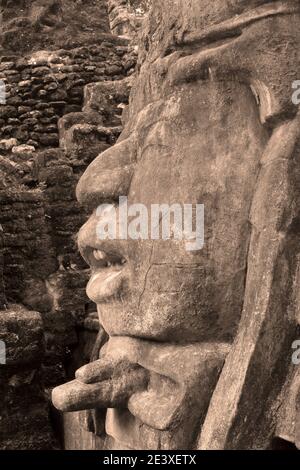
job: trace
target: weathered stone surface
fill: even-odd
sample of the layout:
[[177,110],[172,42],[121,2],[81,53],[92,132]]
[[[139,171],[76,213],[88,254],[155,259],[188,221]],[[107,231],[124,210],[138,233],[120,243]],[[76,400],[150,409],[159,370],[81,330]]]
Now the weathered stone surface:
[[[22,0],[17,2],[4,2],[0,44],[0,79],[5,82],[6,105],[1,105],[0,182],[0,309],[16,301],[42,314],[44,339],[46,348],[40,374],[36,375],[36,382],[41,388],[54,386],[66,380],[68,367],[73,349],[76,367],[89,361],[92,347],[97,334],[94,330],[99,323],[95,318],[87,322],[87,330],[83,329],[88,312],[95,309],[85,293],[88,273],[87,266],[78,253],[75,240],[77,232],[86,219],[86,214],[75,200],[75,187],[86,166],[102,151],[110,147],[117,139],[120,133],[121,115],[118,98],[109,103],[110,97],[116,95],[114,84],[133,72],[137,55],[128,44],[128,40],[110,34],[105,1],[71,2],[41,0]],[[79,113],[78,126],[83,124],[84,87],[88,84],[108,80],[111,85],[102,96],[108,104],[102,116],[96,120],[94,153],[89,149],[90,135],[75,134],[76,138],[70,141],[69,152],[64,152],[63,139],[59,143],[58,122],[61,117],[74,112]],[[80,335],[89,337],[84,354],[80,357]],[[18,448],[23,446],[21,433],[9,446]],[[32,404],[38,403],[38,396],[34,393]],[[34,432],[32,436],[39,448],[39,440]],[[128,102],[129,86],[125,96]],[[1,434],[1,444],[5,440]],[[89,119],[86,124],[93,124]]]
[[[142,442],[136,441],[137,430],[141,423],[147,423],[150,427],[164,431],[174,429],[166,436],[160,436],[165,439],[164,448],[189,448],[195,427],[204,416],[208,403],[204,396],[209,388],[213,387],[227,352],[227,345],[206,345],[181,347],[162,345],[154,346],[146,341],[142,346],[138,340],[119,338],[112,338],[108,344],[105,354],[102,359],[82,368],[77,371],[77,380],[68,384],[68,392],[65,385],[53,391],[53,400],[55,405],[62,408],[66,411],[73,411],[81,407],[90,408],[124,408],[126,404],[131,413],[137,418],[135,425],[127,412],[127,421],[132,424],[123,431],[115,427],[114,420],[125,419],[124,411],[109,412],[107,426],[109,434],[114,436],[119,442],[133,447],[140,446],[151,449],[156,447],[159,436],[154,440],[141,436]],[[203,394],[198,387],[198,374],[202,377],[203,369],[207,367],[206,359],[212,368],[210,373],[205,380],[206,387],[202,386]],[[178,430],[176,424],[183,412],[190,416],[188,424],[189,429],[182,429],[182,420]],[[185,366],[188,357],[190,362],[188,370]],[[164,357],[164,364],[161,363],[160,357]],[[194,423],[191,422],[192,410]],[[161,405],[155,403],[159,399]],[[102,379],[102,384],[97,383]]]
[[[8,69],[3,62],[0,72],[0,78],[6,82],[7,105],[1,107],[1,117],[4,121],[2,131],[6,143],[0,144],[0,148],[9,144],[13,138],[17,138],[20,144],[30,145],[33,140],[35,148],[58,147],[58,120],[76,107],[76,111],[80,111],[83,105],[84,85],[105,80],[119,80],[131,74],[136,62],[136,54],[125,45],[120,47],[117,37],[112,36],[103,40],[97,44],[79,47],[69,50],[63,49],[56,51],[41,51],[27,55],[22,60],[22,69],[20,79],[15,80],[13,73],[19,68],[20,58],[8,64]],[[109,111],[111,115],[116,105],[114,101]]]
[[[50,50],[56,48],[66,45],[70,48],[86,42],[96,42],[104,34],[109,32],[109,27],[105,1],[83,0],[74,2],[73,0],[17,0],[12,2],[10,1],[5,2],[2,20],[1,45],[4,51],[23,52],[30,50],[40,50],[46,48]],[[43,61],[39,61],[40,65],[43,66]]]
[[6,151],[10,150],[15,146],[17,145],[17,140],[12,138],[10,139],[4,139],[0,141],[0,150],[2,151]]
[[105,444],[104,439],[100,438],[97,434],[90,432],[86,430],[85,416],[85,412],[77,412],[73,413],[63,413],[63,422],[64,444],[66,450],[105,450]]
[[299,450],[300,448],[300,394],[299,392],[297,398],[296,417],[295,423],[296,437],[296,445]]
[[110,27],[113,33],[120,35],[130,36],[134,36],[140,28],[145,15],[149,8],[152,0],[108,0],[108,8],[110,24]]
[[[285,398],[294,395],[294,410],[288,410],[295,426],[294,436],[288,437],[294,443],[298,440],[298,417],[295,405],[296,392],[289,382],[292,343],[297,336],[297,276],[299,265],[299,112],[291,97],[292,82],[298,79],[300,35],[298,26],[300,11],[297,1],[265,2],[264,0],[199,2],[198,0],[154,0],[142,36],[139,58],[140,72],[132,91],[129,109],[125,114],[125,128],[116,146],[107,150],[93,161],[80,180],[77,191],[79,201],[87,206],[93,214],[79,233],[79,247],[93,274],[88,286],[88,296],[98,304],[99,321],[110,338],[99,352],[99,360],[78,370],[76,380],[54,391],[54,403],[61,409],[112,408],[106,418],[107,448],[161,449],[199,447],[201,449],[269,449],[277,432]],[[95,212],[99,204],[110,202],[117,206],[118,196],[128,196],[128,204],[142,204],[150,210],[151,204],[205,204],[205,244],[203,250],[187,251],[184,241],[167,240],[100,240],[96,237],[99,218]],[[120,355],[131,367],[141,366],[148,381],[126,381],[126,368],[119,365]],[[88,87],[87,102],[96,102],[101,88]],[[192,376],[187,386],[184,372],[178,378],[177,373],[192,364]],[[110,12],[123,10],[126,2],[111,2]],[[176,393],[176,383],[190,396],[182,401]],[[191,416],[198,412],[198,426],[191,422]],[[168,420],[174,410],[176,418]],[[209,345],[217,356],[212,357]],[[172,390],[167,378],[172,378]]]
[[298,430],[298,423],[299,419],[298,414],[298,396],[300,388],[300,370],[298,365],[292,365],[285,385],[282,391],[282,402],[276,428],[276,437],[283,440],[284,442],[295,443],[299,447],[300,442],[297,436]]
[[[68,381],[76,369],[92,360],[91,364],[78,371],[74,381],[54,391],[54,402],[60,409],[92,409],[63,417],[66,449],[109,448],[178,449],[197,446],[202,449],[259,449],[272,447],[277,438],[300,447],[299,375],[291,363],[291,343],[297,338],[299,318],[299,124],[298,109],[291,100],[292,82],[299,79],[299,6],[295,0],[269,2],[262,0],[220,2],[172,0],[108,0],[108,12],[103,1],[18,0],[5,2],[1,36],[0,79],[5,81],[7,104],[1,105],[0,180],[0,309],[0,329],[9,343],[8,351],[14,361],[2,376],[0,388],[9,401],[1,409],[0,448],[49,448],[53,446],[43,389]],[[95,241],[97,219],[95,213],[79,233],[79,247],[95,274],[88,286],[89,297],[98,304],[99,320],[95,319],[93,303],[86,298],[85,287],[90,271],[79,256],[74,236],[88,216],[102,202],[114,203],[126,194],[130,203],[143,203],[148,209],[152,203],[201,203],[205,205],[205,249],[187,253],[184,243],[169,241],[121,240]],[[145,17],[139,52],[139,78],[133,77],[137,48],[128,47],[128,40],[109,34],[107,12],[113,33],[137,40],[136,32]],[[101,270],[92,253],[94,248],[112,266]],[[42,314],[33,314],[8,302],[17,302]],[[75,187],[80,177],[77,193],[84,209],[75,201]],[[116,146],[111,148],[119,136],[122,124],[126,126]],[[154,5],[146,19],[149,2]],[[129,109],[128,94],[133,83]]]
[[16,365],[20,366],[26,364],[33,364],[37,361],[40,362],[40,356],[43,349],[43,331],[41,318],[39,314],[35,312],[29,312],[17,305],[1,313],[0,318],[0,339],[6,343],[6,360],[8,365]]
[[19,306],[12,306],[8,310],[0,312],[0,339],[6,343],[6,365],[0,365],[0,394],[1,398],[0,409],[0,418],[1,422],[0,433],[0,450],[29,450],[54,449],[56,445],[49,422],[49,406],[45,398],[41,383],[41,364],[43,357],[44,345],[42,320],[39,313],[29,311]]

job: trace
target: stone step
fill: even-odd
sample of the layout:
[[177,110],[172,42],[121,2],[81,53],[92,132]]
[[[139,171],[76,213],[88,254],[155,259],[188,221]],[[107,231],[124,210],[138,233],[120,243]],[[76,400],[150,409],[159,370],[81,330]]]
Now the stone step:
[[133,82],[133,77],[129,77],[122,80],[116,81],[99,82],[86,85],[84,89],[84,104],[83,111],[89,113],[93,112],[98,114],[100,116],[104,126],[118,126],[122,124],[122,115],[123,109],[127,107],[128,104],[130,91],[132,87]]
[[64,138],[64,150],[67,156],[79,160],[87,165],[99,154],[107,149],[116,142],[122,130],[120,127],[116,126],[117,127],[106,128],[102,126],[97,126],[86,124],[76,124],[69,129]]

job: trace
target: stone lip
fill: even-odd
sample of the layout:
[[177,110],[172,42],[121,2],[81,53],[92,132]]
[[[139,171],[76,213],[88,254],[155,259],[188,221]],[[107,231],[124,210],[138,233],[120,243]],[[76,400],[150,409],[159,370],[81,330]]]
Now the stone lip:
[[[175,444],[175,448],[187,448],[197,427],[204,416],[211,395],[231,345],[226,343],[203,343],[182,345],[168,344],[142,340],[128,337],[111,337],[107,343],[100,359],[80,368],[76,373],[76,379],[68,383],[55,388],[52,393],[52,400],[55,407],[64,412],[71,412],[81,410],[110,408],[107,424],[107,434],[133,448],[148,448],[147,443],[135,442],[136,433],[135,428],[140,422],[158,431],[175,431],[174,441],[167,446]],[[127,407],[131,415],[132,428],[128,429],[119,422],[118,413],[122,415]],[[188,431],[182,435],[182,427]]]

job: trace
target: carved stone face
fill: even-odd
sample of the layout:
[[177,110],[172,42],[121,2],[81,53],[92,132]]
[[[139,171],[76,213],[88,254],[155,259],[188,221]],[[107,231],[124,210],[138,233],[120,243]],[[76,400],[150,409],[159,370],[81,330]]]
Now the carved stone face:
[[[276,77],[279,62],[283,74],[286,58],[283,54],[281,60],[261,61],[280,42],[284,48],[287,21],[285,16],[278,15],[278,5],[261,1],[247,2],[192,2],[196,20],[187,14],[182,16],[190,23],[187,38],[182,40],[182,50],[164,58],[157,57],[153,65],[147,62],[142,69],[131,103],[131,117],[119,144],[98,157],[87,170],[78,187],[78,199],[96,209],[101,202],[114,201],[120,196],[128,196],[128,204],[141,203],[150,208],[151,204],[205,204],[205,246],[203,250],[187,252],[184,242],[131,240],[102,242],[96,239],[96,226],[98,219],[95,213],[80,233],[79,245],[85,257],[96,273],[89,284],[88,293],[99,306],[100,321],[109,335],[126,335],[140,338],[187,343],[197,341],[230,341],[234,336],[241,312],[244,292],[246,261],[250,234],[249,213],[261,157],[269,137],[268,130],[260,123],[285,109],[285,99],[290,104],[290,97],[285,94],[285,84]],[[117,265],[99,272],[99,263],[93,256],[93,250],[100,250],[107,254],[107,260]],[[277,26],[277,37],[264,44],[265,31],[270,31]],[[273,77],[271,83],[265,84],[266,72]],[[185,2],[175,2],[174,9],[179,6],[185,9]],[[126,259],[126,264],[118,267],[118,260]],[[282,7],[284,15],[289,6],[285,3]],[[157,53],[152,46],[150,56]],[[240,17],[231,16],[235,13],[242,13]],[[274,65],[277,70],[268,70]],[[197,28],[198,37],[193,29]]]
[[[227,349],[224,343],[233,339],[242,309],[249,231],[248,216],[261,153],[267,137],[260,123],[256,103],[251,91],[244,86],[219,85],[207,82],[190,84],[176,90],[165,100],[150,104],[140,115],[134,131],[129,137],[94,161],[82,179],[78,189],[79,196],[87,202],[100,203],[105,192],[105,200],[115,200],[117,188],[124,188],[129,183],[128,204],[141,203],[150,209],[151,204],[193,204],[200,203],[205,205],[205,246],[203,250],[188,252],[184,241],[173,240],[97,240],[96,225],[99,220],[95,213],[83,228],[79,236],[79,247],[94,271],[87,293],[98,305],[100,322],[111,337],[124,336],[165,343],[154,347],[141,344],[135,361],[151,372],[150,380],[153,398],[141,397],[136,408],[131,397],[130,411],[109,411],[107,421],[107,432],[123,445],[134,447],[157,448],[160,432],[164,433],[165,449],[190,446],[194,437],[194,425],[199,423],[207,405]],[[176,368],[180,368],[178,357],[191,356],[188,369],[191,374],[187,380],[189,393],[200,400],[192,409],[176,394],[173,403],[169,398],[170,390],[180,390],[185,382],[184,376],[173,376]],[[100,262],[94,257],[95,249],[108,254],[106,258],[112,262],[125,259],[127,263],[99,269]],[[185,417],[180,425],[181,433],[168,432],[168,424],[173,425],[173,417],[181,406]],[[164,370],[154,364],[166,357],[165,346],[182,343],[187,346],[172,346],[170,365]],[[168,404],[167,410],[154,411],[156,403],[164,397]],[[136,158],[131,180],[124,162]],[[145,431],[138,442],[135,435],[143,422]],[[212,342],[213,358],[202,342]],[[199,392],[199,383],[207,383],[204,396]],[[118,185],[113,177],[109,180],[109,173],[118,172]],[[187,415],[194,412],[195,422],[193,426]],[[112,339],[107,350],[114,350]],[[153,360],[151,355],[149,348],[155,350]],[[182,437],[185,424],[188,428]],[[218,351],[219,343],[224,346]],[[145,424],[153,424],[149,429]],[[155,433],[152,428],[160,430]]]
[[[168,1],[154,5],[147,32],[152,42],[132,95],[129,120],[118,144],[98,157],[85,172],[78,186],[78,200],[90,207],[93,214],[79,234],[79,248],[94,272],[87,293],[98,305],[100,322],[111,338],[103,352],[103,360],[123,359],[142,368],[143,372],[124,402],[128,410],[119,410],[121,402],[111,404],[107,422],[107,432],[121,445],[140,448],[180,448],[192,446],[203,422],[212,393],[230,345],[235,336],[245,300],[245,289],[251,232],[250,215],[262,158],[270,137],[270,130],[283,113],[289,116],[295,112],[290,99],[290,84],[281,79],[288,69],[290,78],[296,75],[297,65],[291,65],[284,50],[287,43],[294,44],[300,42],[290,25],[299,19],[287,15],[295,10],[297,2],[235,1],[180,1]],[[143,204],[150,210],[151,204],[205,204],[205,244],[203,250],[187,251],[185,241],[167,240],[98,240],[96,227],[99,220],[95,209],[103,202],[116,202],[120,196],[128,196],[128,205],[135,203]],[[189,356],[191,375],[183,373],[186,362],[180,359]],[[81,407],[92,407],[98,400],[87,400]],[[103,375],[94,365],[93,378]],[[91,384],[82,371],[78,377]],[[180,394],[170,392],[184,389],[184,401]],[[213,346],[215,353],[213,357],[207,343]],[[189,424],[191,413],[196,420]],[[165,8],[170,12],[164,18]]]
[[[114,176],[109,181],[109,175],[118,172],[118,187],[123,189],[130,182],[129,191],[118,196],[128,195],[128,204],[144,204],[151,212],[151,204],[205,204],[205,246],[203,250],[188,251],[184,241],[171,240],[97,240],[96,226],[100,219],[95,213],[79,234],[79,245],[83,254],[92,267],[94,274],[88,286],[88,294],[98,304],[100,321],[110,336],[128,336],[166,342],[191,343],[197,341],[227,341],[233,338],[240,317],[243,299],[249,226],[248,218],[259,161],[267,136],[260,123],[256,103],[252,93],[246,86],[205,82],[185,85],[172,93],[165,99],[149,105],[139,115],[137,125],[130,136],[93,162],[79,184],[78,193],[82,201],[93,200],[94,205],[101,204],[105,192],[105,201],[116,200],[116,182]],[[95,249],[105,253],[109,262],[117,264],[107,268],[102,268],[103,263],[93,256]],[[125,160],[133,159],[132,177],[131,182]],[[127,260],[125,264],[117,263],[123,259]]]

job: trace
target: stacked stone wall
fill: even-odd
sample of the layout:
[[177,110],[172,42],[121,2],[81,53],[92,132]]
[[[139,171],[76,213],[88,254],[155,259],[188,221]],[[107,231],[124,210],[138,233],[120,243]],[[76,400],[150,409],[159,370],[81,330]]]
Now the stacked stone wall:
[[83,103],[83,92],[85,84],[106,80],[118,80],[132,72],[135,65],[135,54],[129,50],[127,42],[116,37],[107,35],[101,43],[69,50],[50,51],[42,51],[23,58],[10,57],[1,57],[0,68],[0,80],[4,81],[6,92],[6,104],[1,106],[0,123],[2,139],[16,138],[19,144],[26,144],[37,148],[57,147],[59,143],[58,132],[58,121],[60,117],[71,112],[81,111]]
[[[64,382],[80,364],[86,363],[95,352],[94,343],[100,327],[94,304],[88,300],[85,292],[89,271],[77,250],[76,235],[88,216],[76,201],[75,190],[79,178],[93,159],[116,142],[122,130],[122,112],[127,106],[137,58],[135,30],[132,34],[134,40],[109,33],[107,10],[102,0],[89,0],[85,5],[83,26],[78,25],[73,3],[68,30],[72,31],[62,43],[64,25],[70,2],[23,0],[26,20],[15,18],[11,2],[4,2],[6,10],[0,54],[0,79],[5,87],[5,102],[0,104],[0,339],[7,344],[7,364],[0,367],[1,380],[0,393],[3,404],[0,408],[0,449],[17,448],[23,449],[55,448],[58,442],[53,437],[49,398],[52,387]],[[92,23],[93,31],[89,33],[88,18],[92,16],[95,8],[100,8],[101,15]],[[30,331],[38,331],[38,340],[32,345]],[[61,14],[51,26],[56,6]],[[24,348],[24,363],[19,361],[18,356]],[[22,393],[26,398],[22,408]],[[113,32],[120,34],[114,27]]]

